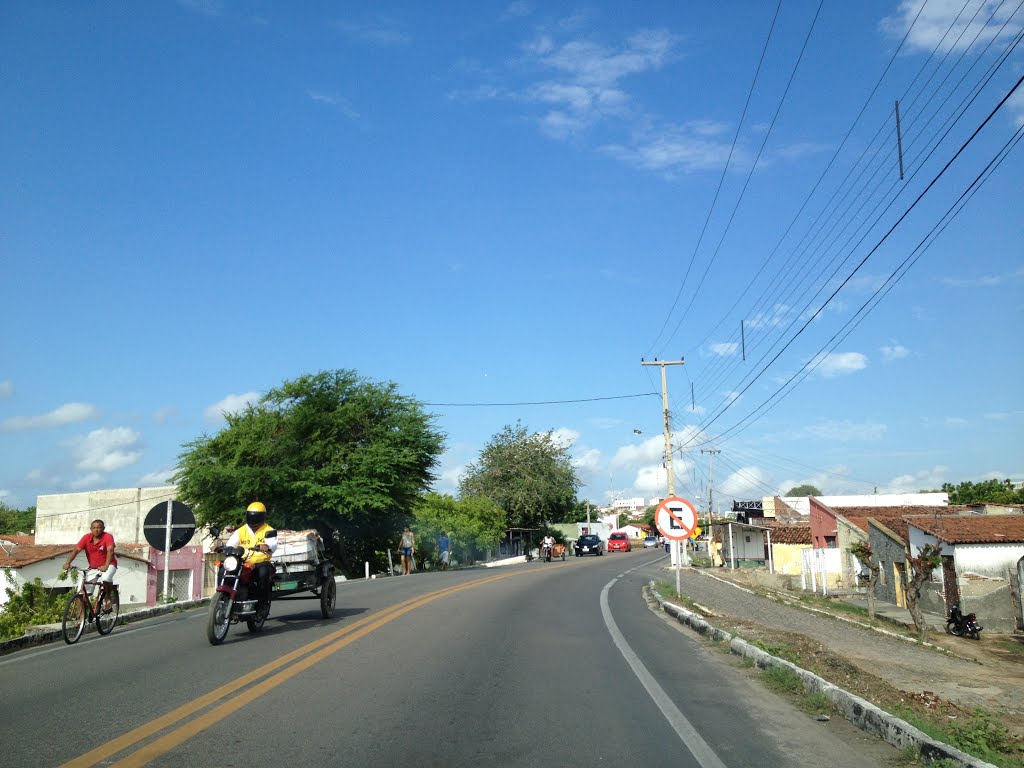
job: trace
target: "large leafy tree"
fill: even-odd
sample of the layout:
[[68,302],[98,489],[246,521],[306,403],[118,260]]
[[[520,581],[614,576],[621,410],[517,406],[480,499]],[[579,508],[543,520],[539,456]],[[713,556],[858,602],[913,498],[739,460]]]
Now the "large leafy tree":
[[507,527],[538,528],[547,523],[562,519],[573,510],[580,483],[568,452],[569,447],[556,440],[551,432],[531,433],[518,422],[494,435],[482,451],[478,461],[469,465],[460,480],[459,488],[461,497],[486,497],[505,510]]
[[242,412],[224,415],[228,426],[216,435],[205,435],[185,446],[174,477],[181,499],[193,506],[201,523],[238,524],[249,502],[259,500],[268,505],[270,523],[281,529],[318,529],[344,572],[351,574],[361,571],[361,563],[390,546],[404,523],[411,521],[414,506],[430,484],[445,440],[419,402],[400,394],[394,384],[368,381],[350,370],[336,370],[301,376],[272,390]]
[[36,507],[32,507],[22,510],[10,507],[0,501],[0,534],[27,534],[35,530]]
[[428,493],[421,500],[415,509],[415,531],[417,539],[417,551],[432,557],[437,556],[437,541],[442,531],[446,532],[450,538],[452,551],[461,562],[474,559],[478,553],[491,549],[499,542],[505,531],[505,512],[494,502],[484,497],[470,497],[458,499],[446,494]]
[[816,496],[821,496],[822,492],[812,484],[803,484],[792,488],[786,493],[786,497]]
[[959,505],[977,503],[1010,504],[1024,504],[1024,484],[1016,485],[1009,479],[1001,481],[993,478],[979,483],[967,481],[954,485],[950,483],[943,484],[941,490],[949,494],[949,503]]

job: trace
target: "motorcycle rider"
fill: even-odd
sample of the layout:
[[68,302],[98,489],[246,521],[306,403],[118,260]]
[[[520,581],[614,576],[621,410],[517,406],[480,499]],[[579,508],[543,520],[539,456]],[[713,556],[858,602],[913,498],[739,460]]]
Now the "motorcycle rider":
[[555,543],[554,537],[549,533],[542,539],[542,553],[545,560],[550,560],[551,558],[552,549]]
[[246,509],[246,524],[235,530],[226,543],[227,547],[242,547],[255,550],[245,562],[252,567],[258,586],[258,599],[264,605],[270,605],[272,582],[275,570],[271,562],[271,556],[277,548],[277,532],[266,522],[267,512],[266,506],[262,502],[254,501]]

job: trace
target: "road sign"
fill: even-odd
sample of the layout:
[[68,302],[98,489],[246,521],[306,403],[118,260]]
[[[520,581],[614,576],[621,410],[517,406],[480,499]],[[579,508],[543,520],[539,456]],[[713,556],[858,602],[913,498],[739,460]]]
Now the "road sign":
[[667,539],[677,541],[685,540],[697,526],[697,511],[692,503],[680,497],[673,496],[665,499],[658,506],[655,513],[655,523],[660,533]]
[[174,551],[186,545],[195,532],[195,518],[190,508],[182,502],[174,501],[171,504],[170,534],[170,546],[167,550],[167,517],[168,503],[162,502],[153,507],[146,516],[143,527],[146,540],[153,548],[160,551]]

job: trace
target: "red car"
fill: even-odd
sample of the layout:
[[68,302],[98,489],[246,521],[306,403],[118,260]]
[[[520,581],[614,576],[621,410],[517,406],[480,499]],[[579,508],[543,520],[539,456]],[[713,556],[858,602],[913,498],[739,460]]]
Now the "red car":
[[611,533],[607,544],[607,551],[610,553],[615,551],[630,552],[632,548],[631,541],[627,534],[623,532]]

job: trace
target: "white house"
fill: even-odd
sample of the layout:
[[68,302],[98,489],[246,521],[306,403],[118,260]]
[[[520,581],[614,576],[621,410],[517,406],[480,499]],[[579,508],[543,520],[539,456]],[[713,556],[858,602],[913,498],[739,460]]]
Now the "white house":
[[[17,591],[25,584],[39,578],[45,587],[60,592],[68,591],[77,585],[69,580],[61,582],[58,577],[68,556],[74,549],[74,545],[14,544],[5,539],[0,542],[0,606],[8,601],[7,587]],[[115,552],[118,562],[118,570],[114,580],[118,585],[121,605],[146,603],[147,583],[150,567],[147,560],[119,550]],[[76,557],[72,567],[84,568],[86,564],[85,553],[81,552]]]

